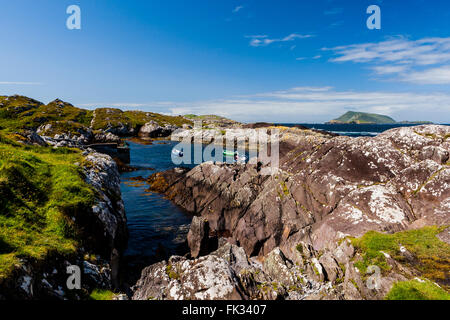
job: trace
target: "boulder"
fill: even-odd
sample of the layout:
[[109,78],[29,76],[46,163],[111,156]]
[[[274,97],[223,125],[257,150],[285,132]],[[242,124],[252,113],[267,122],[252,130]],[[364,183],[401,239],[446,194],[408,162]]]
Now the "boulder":
[[25,143],[33,145],[42,146],[47,146],[47,144],[45,141],[37,132],[33,131],[24,131],[26,132],[18,133],[25,139]]
[[170,300],[234,300],[242,298],[236,276],[225,260],[214,255],[210,255],[196,260],[189,260],[179,257],[173,257],[168,263],[164,262],[153,265],[143,270],[141,278],[133,288],[133,300],[163,299]]
[[169,137],[174,131],[178,129],[178,127],[170,125],[160,126],[157,122],[153,121],[149,122],[142,126],[138,133],[139,137],[144,138],[154,138]]
[[197,258],[201,255],[207,254],[209,249],[209,223],[204,218],[200,217],[194,217],[191,224],[190,229],[187,236],[187,239],[191,254],[192,258]]

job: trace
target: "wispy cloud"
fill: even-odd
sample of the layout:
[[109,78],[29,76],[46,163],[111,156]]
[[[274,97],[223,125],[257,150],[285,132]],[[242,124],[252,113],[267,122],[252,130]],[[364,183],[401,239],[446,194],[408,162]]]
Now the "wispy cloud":
[[296,58],[297,61],[301,61],[310,59],[315,60],[317,60],[321,58],[323,56],[319,55],[315,55],[317,56],[309,57],[300,57]]
[[250,41],[250,45],[254,47],[260,47],[267,46],[274,43],[290,42],[299,39],[305,39],[310,38],[315,36],[308,34],[305,35],[301,34],[293,33],[283,38],[270,38],[266,35],[262,35],[246,36],[246,37],[251,39]]
[[335,28],[340,26],[344,24],[344,21],[342,20],[338,21],[337,21],[329,25],[331,26],[328,27],[332,28]]
[[233,10],[233,13],[237,13],[243,9],[244,9],[244,6],[242,5],[238,5],[240,6],[236,6]]
[[450,66],[446,66],[444,67],[434,68],[421,71],[406,73],[402,75],[402,80],[409,82],[421,84],[450,84]]
[[332,9],[324,11],[324,14],[327,15],[336,15],[342,13],[344,11],[343,8],[332,8]]
[[401,37],[392,39],[376,43],[367,43],[342,46],[323,50],[330,50],[334,52],[336,56],[329,61],[335,62],[347,62],[364,63],[376,65],[372,68],[378,75],[397,75],[396,80],[420,84],[450,84],[449,68],[450,60],[450,38],[426,38],[418,40],[411,40]]
[[43,85],[43,83],[37,82],[20,82],[4,81],[0,81],[0,85],[33,85]]
[[408,68],[407,66],[401,65],[397,66],[393,65],[388,65],[386,66],[376,66],[372,68],[375,72],[375,73],[379,75],[396,74],[405,72]]
[[332,59],[331,61],[338,62],[345,62],[349,61],[358,62],[383,62],[409,64],[426,66],[450,61],[450,38],[427,38],[414,41],[403,38],[399,38],[376,43],[371,43],[357,44],[332,48],[331,50],[335,52],[338,57]]

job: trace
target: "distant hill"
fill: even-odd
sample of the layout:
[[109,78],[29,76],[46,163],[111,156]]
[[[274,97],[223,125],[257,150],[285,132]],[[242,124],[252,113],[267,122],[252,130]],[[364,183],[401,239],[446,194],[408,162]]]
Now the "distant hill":
[[355,112],[349,111],[340,117],[329,122],[331,124],[345,124],[349,123],[362,124],[393,124],[397,123],[395,120],[388,116],[377,114],[368,113],[362,112]]
[[221,116],[215,115],[202,115],[186,114],[188,115],[184,115],[184,118],[191,121],[202,121],[203,123],[203,127],[206,128],[230,127],[239,127],[242,125],[238,122]]
[[430,121],[404,121],[398,122],[389,116],[377,114],[361,112],[357,112],[349,111],[340,117],[330,121],[326,124],[412,124],[416,125],[427,124],[434,124]]

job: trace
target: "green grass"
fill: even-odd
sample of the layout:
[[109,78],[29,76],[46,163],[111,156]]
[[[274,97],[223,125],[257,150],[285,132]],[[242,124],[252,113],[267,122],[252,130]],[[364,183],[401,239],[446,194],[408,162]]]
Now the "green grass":
[[384,271],[388,271],[390,268],[382,251],[389,254],[392,258],[402,263],[407,263],[400,251],[400,246],[404,246],[409,252],[415,256],[416,260],[411,266],[418,271],[424,277],[438,282],[445,282],[446,278],[450,271],[450,245],[438,239],[436,235],[442,232],[446,227],[427,227],[417,230],[412,230],[390,234],[385,234],[372,231],[365,234],[362,238],[356,239],[352,239],[352,243],[362,256],[362,260],[355,263],[356,266],[364,275],[368,266],[373,265],[377,265]]
[[171,266],[170,264],[166,266],[166,273],[169,277],[171,279],[179,279],[180,275],[175,271],[177,270],[174,270],[172,264]]
[[77,238],[77,230],[71,218],[77,213],[85,211],[92,206],[95,197],[94,192],[83,180],[81,169],[73,164],[77,162],[81,163],[83,159],[79,151],[74,150],[24,146],[18,145],[0,135],[0,279],[8,277],[21,258],[27,258],[36,261],[45,260],[51,252],[63,255],[70,255],[75,253],[78,245]]
[[135,128],[143,125],[151,121],[156,121],[160,126],[169,125],[175,125],[180,127],[184,124],[192,125],[192,122],[180,116],[169,116],[150,112],[134,111],[121,111],[120,109],[106,108],[101,108],[96,110],[96,114],[93,126],[93,130],[103,129],[109,126],[115,127],[121,124],[130,128]]
[[383,115],[369,113],[349,111],[340,117],[334,120],[339,122],[346,123],[350,123],[352,122],[364,124],[365,123],[379,123],[381,124],[396,123],[396,121],[390,117]]
[[420,281],[415,279],[409,281],[399,282],[395,283],[393,287],[384,299],[388,300],[450,300],[450,294],[443,289],[438,286],[430,281],[426,280]]
[[114,295],[115,296],[114,292],[110,291],[111,290],[94,289],[92,293],[89,295],[90,299],[95,300],[113,300]]
[[68,121],[62,120],[64,121],[52,121],[48,123],[52,126],[50,129],[43,132],[40,132],[40,135],[43,135],[52,137],[56,134],[65,134],[69,133],[73,136],[80,136],[82,131],[86,132],[87,131],[87,127],[79,123],[72,121]]
[[[0,96],[0,127],[4,132],[9,132],[19,131],[23,129],[36,129],[43,124],[54,123],[58,121],[64,122],[68,125],[76,122],[80,126],[89,126],[93,115],[93,111],[78,108],[68,103],[64,103],[60,101],[54,101],[46,105],[32,99],[22,96],[14,96],[8,97],[4,96]],[[69,128],[73,131],[75,129]]]
[[[49,135],[72,132],[72,134],[76,134],[80,128],[86,127],[90,127],[95,113],[91,110],[87,110],[76,107],[68,103],[56,100],[46,105],[38,101],[22,96],[0,96],[0,130],[9,134],[26,129],[35,129],[44,124],[53,124],[53,128]],[[149,112],[135,111],[122,111],[118,109],[110,108],[100,108],[96,110],[96,116],[92,126],[94,130],[105,129],[109,126],[113,127],[117,127],[121,124],[135,129],[151,121],[156,121],[160,126],[169,125],[175,125],[180,127],[184,124],[193,125],[193,122],[181,116],[172,116]]]

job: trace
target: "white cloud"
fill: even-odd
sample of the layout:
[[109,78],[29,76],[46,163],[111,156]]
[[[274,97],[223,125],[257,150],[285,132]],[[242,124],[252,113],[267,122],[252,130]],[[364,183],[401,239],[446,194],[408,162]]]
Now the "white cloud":
[[313,35],[309,35],[309,34],[305,35],[294,33],[282,38],[273,38],[275,39],[270,38],[266,35],[245,36],[251,39],[250,41],[250,45],[254,47],[258,47],[267,46],[273,43],[288,42],[290,42],[299,39],[304,39],[313,37]]
[[323,56],[319,55],[315,55],[317,56],[309,57],[300,57],[296,58],[297,61],[301,61],[309,59],[316,60],[320,59]]
[[402,66],[389,65],[385,66],[379,66],[373,67],[373,69],[376,73],[380,75],[395,74],[404,72],[409,69],[408,68],[407,66]]
[[342,46],[323,50],[330,50],[334,52],[336,56],[329,61],[334,62],[349,62],[375,64],[372,68],[378,75],[397,75],[396,80],[409,82],[419,84],[450,84],[449,70],[450,58],[450,38],[426,38],[418,40],[410,40],[402,37],[396,38],[376,43],[367,43]]
[[435,68],[409,73],[403,75],[403,80],[409,82],[423,84],[450,84],[450,66],[444,66],[446,67]]
[[43,85],[43,83],[37,82],[16,82],[6,81],[2,81],[4,82],[0,82],[0,85]]
[[336,47],[331,49],[338,57],[331,59],[334,62],[346,62],[350,61],[357,62],[372,62],[409,64],[426,66],[450,61],[450,38],[427,38],[414,41],[403,38],[399,38],[376,43],[367,43]]
[[240,5],[236,7],[235,7],[233,11],[233,13],[237,13],[245,7],[241,5]]

